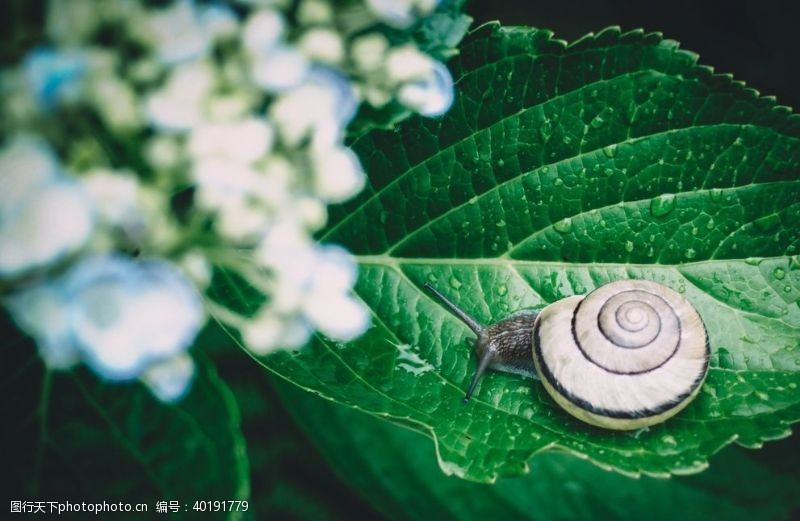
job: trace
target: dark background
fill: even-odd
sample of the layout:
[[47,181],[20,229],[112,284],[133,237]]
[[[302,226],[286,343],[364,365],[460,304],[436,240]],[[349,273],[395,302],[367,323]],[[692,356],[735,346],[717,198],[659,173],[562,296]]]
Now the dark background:
[[647,31],[660,31],[667,38],[679,41],[683,48],[700,54],[700,63],[713,66],[718,73],[730,73],[765,95],[776,96],[780,103],[797,109],[800,105],[800,29],[800,1],[796,0],[660,0],[475,0],[468,4],[467,12],[476,20],[474,25],[498,19],[505,25],[529,25],[553,30],[558,38],[572,41],[589,32],[596,32],[607,26],[616,25],[625,30],[641,28]]

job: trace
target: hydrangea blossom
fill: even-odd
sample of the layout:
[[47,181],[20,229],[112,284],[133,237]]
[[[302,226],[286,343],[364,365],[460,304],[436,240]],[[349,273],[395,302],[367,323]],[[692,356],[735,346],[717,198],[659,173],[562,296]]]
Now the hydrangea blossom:
[[0,279],[17,277],[33,270],[49,266],[81,248],[89,239],[93,226],[93,211],[91,201],[79,183],[62,172],[51,149],[43,142],[35,138],[18,136],[0,154],[0,250]]
[[[438,0],[352,0],[343,8],[329,0],[239,0],[234,3],[175,0],[154,6],[141,0],[72,0],[50,2],[46,30],[53,47],[33,49],[19,67],[1,72],[4,97],[0,126],[13,136],[0,145],[0,273],[6,294],[0,297],[21,329],[32,335],[47,366],[61,370],[83,362],[107,380],[140,380],[161,401],[175,401],[187,393],[195,368],[187,351],[209,313],[239,332],[247,348],[260,355],[303,346],[314,332],[345,342],[358,336],[369,327],[369,313],[352,292],[357,273],[354,259],[340,247],[316,244],[311,235],[327,223],[327,205],[346,201],[363,189],[367,179],[357,157],[344,143],[345,131],[363,102],[380,108],[394,100],[425,116],[439,116],[453,101],[453,81],[446,67],[398,36],[436,8]],[[215,267],[235,271],[268,298],[252,316],[241,316],[206,295]],[[114,30],[113,47],[96,38],[110,27]],[[53,148],[37,133],[46,134],[57,146]],[[69,114],[84,114],[73,123]]]
[[45,360],[54,368],[67,368],[82,360],[104,378],[111,380],[128,380],[138,377],[152,366],[181,355],[191,344],[203,320],[203,309],[198,292],[180,271],[169,262],[158,260],[137,261],[126,257],[114,255],[84,258],[60,277],[47,279],[11,295],[7,303],[20,327],[36,339]]

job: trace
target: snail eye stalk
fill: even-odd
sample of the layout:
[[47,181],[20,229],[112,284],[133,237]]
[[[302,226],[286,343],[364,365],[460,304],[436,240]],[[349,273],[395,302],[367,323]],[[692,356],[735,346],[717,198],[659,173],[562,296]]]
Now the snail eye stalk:
[[[441,293],[429,284],[427,283],[423,286],[438,298],[448,309],[468,326],[478,337],[478,342],[481,342],[485,328]],[[480,379],[486,370],[491,364],[494,359],[496,353],[490,350],[486,350],[479,363],[464,399],[464,403],[468,403]]]
[[446,307],[469,327],[476,335],[480,336],[480,335],[485,328],[474,319],[456,305],[441,293],[428,283],[424,283],[424,288],[428,290],[436,296]]

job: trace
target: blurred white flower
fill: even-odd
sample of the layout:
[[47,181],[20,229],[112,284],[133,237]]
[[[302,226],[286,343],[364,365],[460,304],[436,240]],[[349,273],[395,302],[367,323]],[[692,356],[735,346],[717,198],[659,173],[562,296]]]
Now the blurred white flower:
[[314,328],[325,335],[338,340],[349,341],[365,332],[371,321],[365,306],[348,294],[356,280],[357,272],[354,260],[345,250],[337,247],[322,247],[318,253],[317,260],[304,301],[303,309],[306,316]]
[[241,333],[246,346],[257,355],[266,355],[278,349],[290,349],[302,347],[310,339],[311,332],[308,325],[302,319],[295,316],[284,316],[273,313],[269,307],[265,307],[242,328]]
[[314,67],[305,83],[278,97],[270,107],[270,114],[285,145],[298,148],[305,140],[309,140],[313,148],[328,148],[337,144],[341,141],[345,126],[353,116],[357,107],[354,94],[349,84],[341,81],[341,75],[325,67]]
[[274,131],[268,121],[262,118],[250,118],[234,122],[201,124],[193,128],[188,141],[188,151],[193,158],[215,157],[248,163],[252,163],[265,155],[272,147],[274,136]]
[[312,154],[315,194],[324,200],[333,203],[346,201],[361,191],[366,181],[366,177],[357,158],[351,149],[342,147],[316,150]]
[[154,364],[148,367],[141,376],[142,381],[160,401],[170,403],[180,400],[188,391],[195,372],[195,365],[191,357],[186,354],[180,354],[166,360]]
[[336,31],[326,28],[314,28],[305,32],[298,41],[298,48],[310,59],[319,62],[334,65],[340,63],[344,57],[344,44],[340,35]]
[[100,230],[106,234],[98,233],[93,244],[96,250],[102,251],[123,244],[131,244],[137,247],[146,245],[159,247],[170,244],[175,232],[170,218],[166,194],[147,185],[142,185],[138,177],[128,170],[93,169],[83,174],[80,179],[90,197],[99,217]]
[[310,64],[306,57],[297,48],[281,45],[273,48],[268,52],[252,56],[252,76],[255,83],[260,87],[270,92],[281,92],[295,87],[301,83],[309,70]]
[[440,2],[440,0],[366,0],[366,4],[377,17],[385,23],[391,26],[402,29],[406,28],[416,22],[419,17],[430,13]]
[[183,150],[175,136],[167,134],[157,134],[150,139],[144,146],[145,159],[156,169],[169,170],[176,168],[183,158]]
[[116,131],[123,132],[135,130],[142,126],[144,120],[138,98],[131,85],[113,74],[105,74],[98,77],[92,77],[88,84],[88,90],[91,101],[97,109],[100,116],[109,127]]
[[334,13],[333,8],[329,2],[325,0],[302,0],[299,4],[296,15],[299,23],[305,25],[321,25],[330,23],[334,17]]
[[215,39],[224,36],[230,36],[235,30],[237,23],[235,14],[227,7],[220,5],[197,7],[193,0],[177,0],[168,7],[160,10],[153,10],[147,19],[145,30],[162,61],[168,65],[196,59],[205,56],[209,51]]
[[195,286],[201,290],[205,289],[210,283],[212,276],[212,269],[209,259],[199,250],[191,250],[180,258],[177,264],[179,268],[195,285]]
[[370,73],[376,71],[385,65],[385,58],[390,45],[386,37],[379,33],[369,33],[355,39],[351,45],[351,57],[357,67],[362,71],[366,73]]
[[39,351],[47,366],[53,369],[68,369],[79,363],[81,358],[80,351],[71,338],[69,319],[69,304],[60,281],[46,281],[10,295],[5,303],[19,327],[33,337]]
[[42,142],[21,137],[14,140],[0,155],[0,235],[0,277],[16,277],[33,269],[44,267],[60,260],[82,247],[88,240],[93,229],[94,219],[90,199],[78,183],[60,172],[55,162],[52,151]]
[[253,13],[248,17],[244,25],[242,33],[242,41],[246,50],[253,54],[260,55],[270,52],[277,44],[283,40],[286,28],[286,23],[282,14],[273,9],[264,9]]
[[[76,100],[75,109],[95,111],[99,134],[68,136],[58,148],[80,175],[68,176],[47,144],[30,138],[14,138],[0,153],[0,278],[15,286],[3,301],[20,327],[33,336],[48,367],[67,368],[82,360],[107,380],[140,379],[161,401],[175,401],[185,394],[196,369],[186,350],[204,321],[199,292],[208,288],[215,262],[228,265],[266,295],[265,303],[252,319],[218,307],[212,308],[239,330],[249,348],[262,356],[276,349],[302,347],[315,331],[339,341],[351,340],[370,325],[367,310],[352,293],[357,271],[353,258],[340,248],[318,245],[312,236],[327,220],[327,204],[344,202],[362,190],[367,179],[355,154],[344,143],[345,132],[363,99],[377,108],[395,100],[424,115],[441,115],[453,101],[453,81],[447,69],[394,30],[391,43],[379,21],[403,30],[437,6],[440,0],[365,0],[338,5],[328,0],[238,0],[236,8],[207,0],[171,0],[154,3],[141,0],[51,0],[48,13],[48,35],[59,47],[34,49],[19,68],[0,75],[8,127],[39,125],[44,109]],[[114,251],[141,251],[171,259],[135,260]],[[252,252],[246,262],[227,258],[230,247]],[[65,130],[53,119],[54,136]],[[144,156],[145,166],[127,159]],[[108,29],[115,31],[109,42],[103,35]]]
[[389,51],[386,63],[387,74],[390,81],[400,84],[410,81],[414,81],[425,78],[429,76],[433,67],[435,61],[420,51],[414,46],[410,44],[395,48]]
[[196,290],[174,266],[164,261],[152,260],[138,261],[118,256],[86,258],[65,275],[64,286],[70,308],[70,325],[72,336],[88,364],[99,374],[109,379],[128,379],[138,377],[150,364],[181,353],[188,348],[202,324],[203,314],[201,302]]
[[405,28],[412,24],[416,19],[413,12],[414,4],[414,0],[366,0],[366,4],[379,19],[389,25],[400,28]]
[[178,65],[172,71],[165,85],[159,90],[150,95],[146,103],[146,108],[149,119],[154,126],[166,131],[185,131],[201,123],[204,119],[203,104],[206,98],[215,86],[215,72],[209,63],[202,61],[198,61]]
[[452,76],[446,66],[438,62],[433,62],[430,73],[426,78],[405,84],[400,89],[398,95],[400,102],[424,116],[431,117],[442,115],[449,109],[452,104],[454,96],[454,88]]

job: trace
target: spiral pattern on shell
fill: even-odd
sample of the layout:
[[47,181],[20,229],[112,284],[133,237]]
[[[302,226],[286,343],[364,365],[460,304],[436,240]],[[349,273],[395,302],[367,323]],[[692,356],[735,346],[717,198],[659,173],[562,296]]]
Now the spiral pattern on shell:
[[536,319],[533,332],[534,362],[547,392],[569,413],[584,421],[601,427],[617,429],[634,429],[661,422],[683,409],[696,395],[707,373],[709,353],[706,332],[700,316],[691,304],[675,291],[656,283],[647,281],[626,280],[605,284],[585,297],[575,296],[558,301],[545,308]]

